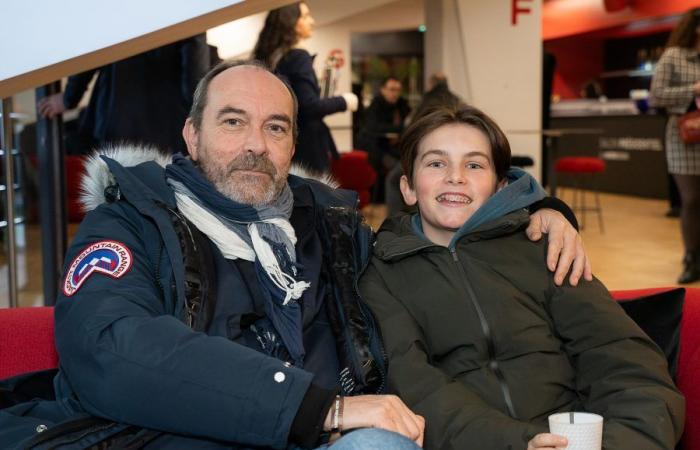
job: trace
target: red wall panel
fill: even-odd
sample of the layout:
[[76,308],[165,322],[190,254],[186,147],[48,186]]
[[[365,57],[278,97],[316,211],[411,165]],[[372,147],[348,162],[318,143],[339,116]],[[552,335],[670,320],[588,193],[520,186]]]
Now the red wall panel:
[[604,5],[604,0],[549,0],[544,2],[542,13],[542,40],[558,39],[567,36],[601,30],[607,28],[617,27],[645,19],[680,14],[691,8],[700,6],[700,1],[696,0],[628,0],[629,6],[618,12],[606,12]]
[[551,40],[544,43],[544,50],[554,54],[556,59],[556,65],[552,93],[564,99],[580,98],[579,92],[584,84],[589,80],[597,78],[603,70],[603,42],[602,38],[591,36],[582,36],[582,37]]

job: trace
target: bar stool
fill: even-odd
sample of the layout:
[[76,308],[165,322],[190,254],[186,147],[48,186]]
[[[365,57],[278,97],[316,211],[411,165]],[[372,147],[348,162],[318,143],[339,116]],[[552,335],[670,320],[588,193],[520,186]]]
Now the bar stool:
[[[598,213],[600,231],[604,234],[604,228],[602,216],[602,210],[599,198],[599,194],[594,185],[595,175],[605,172],[605,161],[600,158],[594,157],[563,157],[556,160],[554,169],[557,174],[565,174],[571,177],[574,183],[572,208],[574,212],[580,211],[582,220],[581,223],[581,229],[585,229],[586,219],[586,213],[590,211]],[[586,204],[586,197],[585,192],[582,187],[592,190],[594,194],[595,207],[588,207]]]

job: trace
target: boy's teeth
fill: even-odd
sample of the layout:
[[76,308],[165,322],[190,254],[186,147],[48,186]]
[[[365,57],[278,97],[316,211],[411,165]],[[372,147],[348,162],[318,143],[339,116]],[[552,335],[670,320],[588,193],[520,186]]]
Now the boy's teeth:
[[452,194],[443,194],[439,196],[438,196],[437,200],[440,201],[458,202],[468,204],[469,204],[473,201],[470,198],[462,195]]

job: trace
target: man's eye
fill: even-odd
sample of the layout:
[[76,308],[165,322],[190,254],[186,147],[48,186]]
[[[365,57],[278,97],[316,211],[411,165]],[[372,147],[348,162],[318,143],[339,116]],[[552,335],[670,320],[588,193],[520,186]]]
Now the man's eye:
[[267,129],[276,134],[286,134],[288,130],[289,129],[285,126],[277,124],[269,124]]
[[432,161],[427,164],[428,167],[439,168],[444,166],[444,163],[441,161]]
[[236,126],[241,124],[241,120],[237,118],[228,118],[224,120],[224,122],[225,124],[231,126]]

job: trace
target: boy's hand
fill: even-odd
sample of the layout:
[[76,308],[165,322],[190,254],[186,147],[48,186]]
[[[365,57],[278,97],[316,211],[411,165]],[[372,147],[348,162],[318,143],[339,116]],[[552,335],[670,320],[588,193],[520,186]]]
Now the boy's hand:
[[544,450],[549,449],[551,450],[564,448],[569,444],[566,438],[562,436],[548,433],[543,433],[536,435],[533,439],[528,442],[527,450]]
[[544,208],[537,211],[530,216],[530,223],[526,231],[528,238],[533,241],[541,239],[543,233],[549,234],[547,254],[547,266],[550,271],[555,271],[554,282],[558,285],[562,284],[567,273],[571,267],[569,281],[572,286],[576,286],[582,274],[587,281],[592,281],[592,270],[583,245],[582,239],[578,233],[562,214],[557,211],[548,208]]

